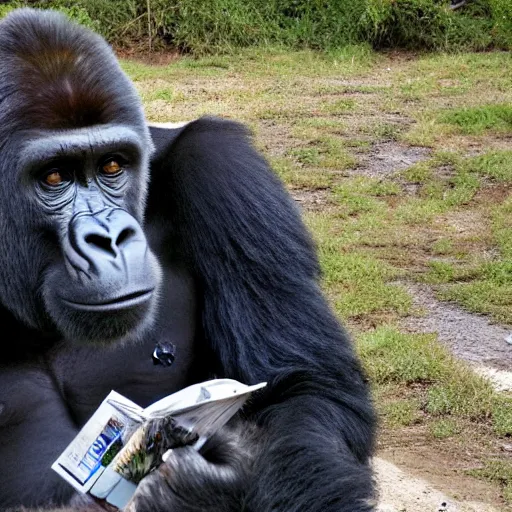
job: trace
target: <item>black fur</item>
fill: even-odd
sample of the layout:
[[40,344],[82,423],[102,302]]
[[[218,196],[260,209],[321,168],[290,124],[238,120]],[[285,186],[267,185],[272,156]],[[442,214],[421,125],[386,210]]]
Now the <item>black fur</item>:
[[[318,286],[319,269],[315,251],[294,204],[266,163],[251,145],[246,128],[228,121],[203,119],[188,125],[170,147],[152,166],[152,179],[147,212],[148,220],[165,215],[174,229],[169,236],[193,268],[201,293],[202,327],[210,349],[215,353],[212,369],[216,375],[251,383],[268,380],[273,384],[247,418],[263,427],[260,449],[245,506],[252,511],[364,511],[373,508],[365,502],[371,495],[372,484],[367,462],[372,450],[374,418],[360,367],[347,336],[333,316]],[[165,197],[171,189],[173,193],[171,201]]]
[[[43,235],[41,225],[31,221],[32,205],[25,211],[9,198],[24,193],[11,182],[0,188],[0,201],[8,203],[0,220],[0,244],[4,254],[17,260],[0,268],[1,317],[13,327],[15,352],[5,339],[0,347],[0,400],[14,416],[0,412],[0,472],[9,478],[0,481],[0,508],[65,504],[72,495],[51,473],[49,466],[112,387],[145,405],[183,386],[211,377],[230,377],[249,384],[267,380],[267,390],[255,398],[231,426],[208,443],[200,454],[188,448],[175,449],[166,464],[144,481],[130,506],[129,511],[196,512],[368,512],[374,509],[374,489],[369,461],[373,449],[375,418],[364,377],[350,341],[330,309],[319,287],[319,267],[313,244],[288,193],[252,145],[248,131],[238,123],[205,117],[177,130],[152,129],[157,149],[150,166],[151,178],[146,202],[144,232],[163,270],[160,304],[146,313],[148,321],[126,333],[125,341],[137,338],[142,341],[106,346],[76,345],[70,327],[64,333],[45,303],[33,295],[34,282],[40,283],[50,256],[57,259],[59,253]],[[117,122],[140,133],[143,149],[138,182],[145,186],[144,165],[151,145],[142,126],[140,106],[124,77],[114,87],[110,73],[121,73],[101,40],[53,15],[22,11],[0,24],[0,58],[0,68],[10,79],[0,82],[0,131],[6,152],[0,152],[2,183],[16,157],[17,143],[24,103],[31,100],[13,90],[17,85],[13,65],[18,46],[10,31],[17,26],[22,54],[41,42],[30,34],[43,32],[59,41],[46,43],[45,69],[56,70],[54,46],[65,53],[79,45],[89,48],[86,58],[87,77],[71,73],[70,79],[89,80],[97,90],[98,103],[90,112],[102,113],[96,118],[63,107],[62,91],[43,107],[29,106],[39,129],[88,130]],[[176,363],[169,369],[153,367],[150,358],[152,345],[166,339],[177,345]],[[129,194],[125,206],[138,219],[136,209],[144,203],[144,191]],[[10,383],[19,395],[6,395],[4,383]],[[51,76],[57,80],[70,69],[65,66]],[[97,62],[105,59],[110,70],[105,74]],[[86,319],[74,319],[83,323],[77,331],[87,334]],[[70,506],[69,510],[94,510],[93,506]],[[102,103],[112,92],[116,104]],[[34,396],[34,406],[25,406],[27,396]],[[21,217],[6,226],[4,217]]]

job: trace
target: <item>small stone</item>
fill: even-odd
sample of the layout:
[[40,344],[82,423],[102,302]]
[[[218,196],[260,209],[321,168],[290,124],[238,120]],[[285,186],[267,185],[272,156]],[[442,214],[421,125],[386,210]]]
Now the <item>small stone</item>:
[[508,344],[512,345],[512,333],[507,336],[506,336],[505,340]]

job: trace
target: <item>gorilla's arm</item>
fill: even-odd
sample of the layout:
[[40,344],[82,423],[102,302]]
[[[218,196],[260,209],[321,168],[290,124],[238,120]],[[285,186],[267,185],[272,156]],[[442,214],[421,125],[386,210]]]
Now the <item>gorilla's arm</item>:
[[[373,484],[368,462],[373,445],[375,418],[360,367],[347,336],[334,317],[319,288],[319,269],[314,248],[291,199],[263,159],[252,146],[247,131],[236,123],[215,119],[201,119],[170,133],[168,146],[161,145],[153,164],[147,215],[149,220],[163,217],[169,223],[166,244],[183,255],[195,273],[204,303],[200,305],[207,358],[211,350],[215,376],[233,378],[249,384],[268,380],[269,389],[247,413],[247,420],[260,427],[262,433],[254,442],[255,461],[252,475],[245,491],[243,510],[258,512],[283,511],[360,512],[372,510]],[[189,495],[191,506],[182,510],[195,510],[193,493]],[[228,505],[211,510],[236,510]],[[197,490],[203,501],[207,489]]]

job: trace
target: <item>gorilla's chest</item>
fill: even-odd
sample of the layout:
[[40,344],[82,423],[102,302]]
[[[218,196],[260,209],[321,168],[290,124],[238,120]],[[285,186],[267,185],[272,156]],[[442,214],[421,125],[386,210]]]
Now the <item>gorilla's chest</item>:
[[[116,347],[70,347],[55,353],[51,359],[51,367],[73,418],[79,426],[92,414],[99,404],[112,389],[119,392],[142,406],[148,405],[156,400],[182,388],[197,379],[202,377],[197,370],[200,366],[200,355],[196,348],[196,314],[194,290],[191,278],[185,272],[172,269],[166,271],[158,315],[154,324],[142,338]],[[169,367],[154,364],[152,357],[155,346],[158,342],[175,345],[175,362]]]
[[[67,500],[73,489],[49,469],[54,461],[111,390],[116,390],[141,405],[145,406],[183,387],[206,377],[201,370],[205,356],[198,347],[194,289],[191,278],[184,272],[167,270],[157,318],[144,338],[116,347],[83,346],[67,343],[47,354],[22,363],[0,364],[0,475],[0,509],[20,504],[20,496],[24,497],[24,505],[34,505]],[[152,352],[157,342],[173,343],[176,348],[176,359],[170,367],[154,366],[152,359]]]

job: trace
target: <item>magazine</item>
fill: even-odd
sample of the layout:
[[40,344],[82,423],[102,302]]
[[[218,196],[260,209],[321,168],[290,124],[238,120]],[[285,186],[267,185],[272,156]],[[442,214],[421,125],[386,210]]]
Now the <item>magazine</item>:
[[141,479],[162,463],[168,450],[182,446],[191,445],[198,450],[208,438],[228,422],[244,404],[253,392],[265,387],[266,383],[248,386],[231,379],[216,379],[190,386],[158,401],[144,409],[115,391],[110,393],[75,438],[53,464],[51,468],[81,493],[87,493],[120,509],[124,508],[133,495]]

